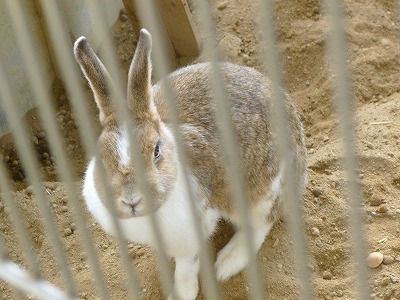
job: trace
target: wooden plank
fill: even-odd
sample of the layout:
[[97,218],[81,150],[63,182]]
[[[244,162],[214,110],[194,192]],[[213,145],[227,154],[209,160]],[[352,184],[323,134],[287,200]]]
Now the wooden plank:
[[[193,57],[198,56],[200,47],[199,48],[200,42],[199,35],[195,26],[186,0],[155,0],[158,9],[159,23],[164,25],[163,31],[168,38],[167,40],[173,50],[169,49],[170,56],[172,56],[171,51],[175,52],[175,57]],[[122,0],[128,15],[133,25],[139,25],[140,17],[138,18],[133,0]]]
[[194,22],[186,0],[156,0],[156,3],[159,9],[161,17],[178,57],[194,57],[199,55],[200,47],[200,40],[198,32]]
[[123,3],[128,16],[131,22],[134,29],[139,31],[140,29],[139,21],[138,20],[135,9],[134,4],[134,0],[122,0]]
[[[134,0],[122,0],[129,18],[131,21],[133,28],[135,31],[136,36],[139,36],[139,31],[144,26],[140,24],[140,16],[138,16],[136,12],[136,8],[134,4]],[[171,40],[170,39],[168,33],[165,28],[164,26],[161,30],[162,33],[165,38],[165,42],[167,43],[167,48],[166,48],[169,60],[170,60],[170,65],[174,70],[177,66],[177,55]],[[158,11],[156,12],[159,23],[159,24],[163,24],[162,19]],[[152,66],[155,70],[158,66]],[[155,71],[154,74],[156,73]]]

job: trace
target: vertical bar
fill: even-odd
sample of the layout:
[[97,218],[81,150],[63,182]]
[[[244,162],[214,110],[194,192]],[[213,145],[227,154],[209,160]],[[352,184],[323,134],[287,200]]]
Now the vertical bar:
[[204,45],[204,50],[211,59],[212,90],[215,97],[217,126],[221,137],[223,153],[221,153],[226,167],[228,180],[232,198],[242,224],[246,242],[246,251],[249,258],[249,262],[247,272],[248,279],[253,285],[250,293],[253,299],[259,300],[264,299],[263,293],[263,289],[257,265],[257,259],[253,244],[253,236],[251,227],[248,219],[249,211],[246,199],[247,191],[243,185],[243,181],[239,163],[240,159],[231,117],[231,109],[226,97],[224,86],[218,65],[218,57],[216,43],[216,36],[213,24],[212,15],[208,1],[198,0],[194,2],[199,11],[200,26],[204,36],[206,37]]
[[[8,89],[7,81],[5,79],[0,81],[1,89],[9,93],[3,99],[4,103],[4,107],[14,130],[14,135],[16,143],[20,152],[22,163],[27,173],[28,180],[33,184],[35,194],[39,197],[38,205],[44,220],[44,225],[47,233],[53,246],[54,253],[64,278],[67,289],[69,295],[75,295],[76,291],[71,273],[68,267],[61,242],[58,237],[58,235],[51,212],[49,208],[47,198],[43,191],[40,181],[41,176],[38,171],[39,170],[37,160],[34,154],[26,128],[19,121],[21,116],[16,106],[17,101],[11,97],[11,93]],[[24,17],[19,5],[19,1],[8,1],[5,2],[14,23],[14,29],[21,29],[26,28],[24,21]],[[34,53],[29,53],[28,49],[24,47],[24,41],[29,39],[28,35],[21,31],[16,34],[19,47],[23,53],[24,58],[31,56]],[[29,72],[31,78],[38,75],[33,72]]]
[[[25,227],[22,221],[22,218],[15,200],[12,198],[8,184],[7,180],[8,176],[3,164],[0,164],[0,188],[3,194],[5,206],[10,208],[9,213],[17,237],[21,245],[21,249],[27,261],[28,267],[32,276],[36,278],[40,277],[40,270],[36,254],[33,250],[32,252],[33,246],[32,241],[28,235]],[[1,74],[0,79],[1,81]]]
[[[87,110],[81,106],[84,102],[79,85],[79,83],[74,79],[79,77],[70,68],[77,63],[68,61],[71,56],[65,49],[70,49],[67,43],[55,43],[55,46],[59,46],[57,51],[56,51],[59,56],[59,61],[63,66],[62,70],[66,69],[64,76],[67,80],[67,87],[72,96],[73,104],[79,120],[83,126],[81,127],[86,131],[84,134],[85,138],[83,140],[90,153],[97,153],[96,144],[93,137],[91,126],[88,122],[88,118],[82,112]],[[117,233],[117,240],[121,254],[122,260],[127,272],[130,283],[127,287],[131,289],[129,294],[133,297],[139,298],[139,286],[136,277],[131,268],[129,268],[130,263],[124,239],[121,232],[120,225],[114,216],[114,223]],[[48,18],[53,20],[51,25],[56,24],[55,28],[60,26],[62,26],[56,23],[58,19],[54,13],[55,7],[52,9],[49,8],[46,14]],[[96,9],[94,2],[89,2],[93,11],[95,19],[102,20],[101,16]],[[107,179],[103,173],[100,179],[105,187],[108,187]],[[119,94],[116,98],[120,99],[124,98],[121,94],[122,88],[113,92]],[[109,207],[111,214],[115,216],[115,208]],[[108,28],[101,28],[100,32],[108,32]],[[116,63],[114,60],[111,68],[115,70]],[[107,198],[111,199],[109,188],[107,192]],[[118,110],[120,111],[126,112],[125,107]],[[50,33],[56,37],[61,35],[54,33]],[[119,75],[116,71],[115,73],[114,79]],[[53,26],[51,26],[50,30],[53,30]],[[126,107],[126,102],[122,104]],[[100,26],[104,26],[102,22]],[[168,272],[167,268],[164,269]],[[139,171],[138,173],[144,173]]]
[[[12,197],[10,192],[11,190],[8,184],[8,175],[2,162],[0,164],[0,191],[2,191],[5,206],[10,208],[9,213],[10,219],[13,225],[23,253],[27,261],[28,268],[32,277],[36,278],[40,278],[40,266],[37,259],[36,253],[32,251],[33,247],[32,241],[28,234],[24,225],[22,221],[22,218],[15,200]],[[4,78],[3,70],[0,65],[0,82],[3,82]],[[3,94],[6,92],[0,87],[0,99],[8,96]]]
[[356,262],[356,266],[358,294],[359,299],[369,299],[371,293],[368,282],[367,269],[365,261],[366,251],[364,236],[364,231],[362,227],[363,222],[361,206],[361,200],[360,187],[358,181],[357,171],[358,163],[356,155],[355,142],[355,136],[353,114],[354,109],[352,99],[349,74],[346,63],[346,55],[347,51],[343,25],[344,21],[341,5],[343,5],[342,1],[329,1],[324,1],[330,18],[331,24],[330,37],[328,40],[328,55],[334,59],[333,70],[336,80],[336,85],[335,89],[336,95],[335,105],[340,119],[340,124],[341,134],[343,138],[344,160],[344,165],[346,170],[347,184],[347,191],[350,204],[350,214],[349,221],[352,243],[353,241],[353,257]]
[[301,201],[302,195],[300,189],[304,188],[291,171],[293,162],[291,158],[290,147],[290,138],[289,125],[287,121],[287,114],[285,106],[285,95],[281,88],[282,84],[282,76],[279,56],[276,45],[277,43],[275,31],[275,26],[273,18],[273,8],[271,0],[260,0],[259,4],[261,11],[259,17],[259,26],[265,36],[264,44],[269,49],[263,53],[263,67],[268,74],[272,85],[271,89],[272,93],[271,97],[273,102],[272,109],[272,124],[275,124],[275,128],[277,135],[280,159],[279,160],[285,162],[284,179],[284,207],[290,217],[288,219],[289,229],[293,233],[294,245],[294,255],[297,271],[301,284],[300,292],[303,299],[313,299],[310,277],[310,272],[308,267],[307,250],[304,222],[301,215]]
[[[68,37],[62,22],[63,18],[55,1],[41,1],[41,5],[50,35],[50,38],[55,49],[55,56],[58,62],[61,67],[60,71],[64,79],[67,89],[72,97],[72,102],[79,121],[82,126],[80,127],[81,139],[88,153],[95,153],[97,152],[92,125],[87,122],[89,119],[87,109],[84,105],[85,101],[79,81],[80,74],[75,67],[76,63],[72,56],[72,46],[68,41]],[[64,172],[64,181],[68,182],[69,190],[74,201],[74,213],[78,222],[82,228],[82,238],[88,254],[88,259],[94,273],[96,286],[98,291],[103,299],[109,299],[109,294],[103,282],[103,277],[101,273],[93,243],[85,224],[83,212],[80,210],[80,206],[76,191],[73,184],[71,172]],[[129,280],[131,284],[128,284],[129,294],[133,297],[139,298],[139,284],[131,268],[125,243],[120,239],[118,245],[121,253],[122,263]],[[68,170],[68,164],[65,158],[66,153],[62,147],[58,146],[60,153],[64,152],[60,157],[62,163],[59,168],[61,170]],[[103,177],[104,187],[108,184]],[[56,143],[61,145],[61,142]]]
[[[72,103],[74,111],[78,117],[78,120],[81,125],[80,130],[82,137],[82,141],[88,153],[98,154],[92,126],[89,122],[90,118],[86,106],[84,105],[85,101],[79,79],[81,75],[77,70],[75,61],[72,56],[72,47],[67,40],[67,36],[66,31],[61,22],[62,18],[55,0],[50,1],[41,1],[41,6],[44,12],[50,36],[56,51],[55,55],[61,67],[61,72],[66,84],[68,91],[72,97],[70,99]],[[128,288],[130,297],[136,299],[140,298],[140,289],[137,278],[133,270],[130,266],[130,262],[125,240],[123,239],[121,230],[116,218],[113,218],[117,234],[117,242],[125,272],[129,281]],[[87,237],[89,233],[83,230],[85,243],[88,250],[88,257],[93,269],[97,288],[103,299],[109,299],[109,294],[104,283],[96,257],[96,252]],[[103,169],[100,178],[105,189],[107,199],[111,199],[111,194],[108,187],[107,179]],[[77,201],[74,212],[78,219],[83,220],[84,217],[79,209],[79,204]],[[111,215],[115,216],[115,208],[112,204],[112,201],[108,201],[110,204]],[[71,180],[71,184],[72,197],[74,197],[73,183]],[[82,220],[80,227],[87,228]],[[64,169],[61,165],[59,169]],[[65,181],[70,181],[67,177]]]
[[[200,260],[202,263],[201,274],[205,287],[203,290],[208,299],[219,299],[213,265],[211,259],[210,250],[204,238],[200,223],[200,217],[196,209],[194,195],[189,179],[189,175],[187,166],[188,162],[184,144],[181,135],[179,127],[180,123],[177,109],[175,105],[175,97],[173,89],[166,79],[165,86],[166,103],[168,108],[169,119],[171,120],[172,129],[177,145],[177,150],[180,162],[182,166],[180,171],[183,172],[184,182],[185,187],[188,192],[187,196],[187,200],[190,204],[193,221],[195,225],[195,236],[200,246]],[[157,78],[166,78],[170,72],[171,67],[168,61],[165,49],[166,41],[162,34],[161,26],[156,17],[155,9],[156,9],[154,1],[136,1],[136,5],[142,24],[149,29],[158,47],[154,47],[154,63],[158,72]]]
[[[123,89],[117,62],[114,54],[114,50],[108,34],[108,30],[101,21],[104,17],[104,12],[97,1],[89,1],[88,4],[92,11],[95,20],[94,25],[98,29],[95,31],[101,35],[97,39],[103,41],[104,51],[104,61],[108,68],[110,74],[114,81],[115,86],[111,87],[114,103],[117,109],[118,115],[123,124],[127,124],[129,129],[135,127],[136,122],[128,112],[126,98],[122,92],[126,87]],[[148,215],[153,233],[155,238],[155,245],[158,255],[158,260],[160,264],[160,277],[165,294],[170,294],[175,299],[175,291],[173,288],[173,282],[168,265],[168,259],[165,253],[165,242],[162,237],[156,214],[152,213]],[[155,202],[151,196],[145,176],[137,176],[137,185],[145,200],[144,203],[149,207],[154,207]],[[138,155],[132,155],[133,163],[135,167],[135,173],[140,174],[146,174],[143,161]],[[128,137],[132,153],[140,153],[139,144],[130,134]],[[115,221],[115,226],[119,227],[119,223]]]

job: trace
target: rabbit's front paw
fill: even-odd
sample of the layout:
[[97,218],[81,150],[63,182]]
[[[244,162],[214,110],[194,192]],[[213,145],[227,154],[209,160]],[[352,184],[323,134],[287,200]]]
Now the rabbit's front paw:
[[[182,300],[192,300],[196,299],[199,289],[198,277],[199,265],[199,259],[197,255],[182,257],[175,257],[175,261],[176,265],[175,270],[175,275],[174,277],[175,281],[174,286],[177,299]],[[174,299],[171,295],[168,299]]]
[[198,285],[198,281],[197,279],[190,282],[185,282],[182,286],[181,284],[177,285],[175,283],[175,287],[176,297],[175,299],[171,294],[168,298],[168,300],[176,300],[174,299],[181,300],[195,300],[197,296],[199,288]]
[[217,279],[221,281],[225,280],[238,273],[243,270],[246,266],[248,262],[248,258],[245,251],[244,246],[239,237],[237,233],[230,241],[218,254],[217,259],[215,264],[216,272]]

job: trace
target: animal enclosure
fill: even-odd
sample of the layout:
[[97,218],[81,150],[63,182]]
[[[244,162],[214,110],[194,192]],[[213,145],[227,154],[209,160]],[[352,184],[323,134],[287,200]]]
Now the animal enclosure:
[[[2,160],[0,165],[1,221],[0,292],[5,299],[162,299],[171,292],[174,261],[165,257],[163,250],[128,242],[118,233],[114,236],[106,234],[87,210],[81,195],[81,181],[90,158],[98,152],[96,144],[100,128],[97,109],[92,93],[73,57],[73,44],[78,37],[93,32],[91,44],[115,80],[115,98],[124,102],[128,69],[138,41],[140,27],[146,27],[153,36],[153,73],[155,82],[179,66],[200,62],[221,60],[252,67],[266,74],[275,86],[282,86],[293,99],[302,117],[308,155],[308,185],[301,200],[288,195],[283,212],[247,270],[223,282],[216,282],[213,265],[219,250],[228,243],[234,231],[231,224],[221,221],[201,258],[199,299],[398,299],[400,295],[400,251],[399,230],[400,208],[399,145],[399,90],[397,77],[400,71],[399,12],[396,1],[256,1],[187,1],[201,40],[201,51],[198,57],[171,57],[166,43],[165,24],[154,22],[158,7],[151,1],[141,1],[135,10],[140,22],[132,24],[125,11],[100,5],[100,1],[82,1],[85,8],[80,8],[83,20],[90,16],[89,28],[72,28],[60,1],[40,1],[40,22],[45,31],[41,41],[35,41],[24,24],[29,8],[23,6],[24,1],[5,0],[0,11],[9,18],[9,33],[16,36],[15,46],[21,53],[20,63],[30,89],[26,94],[35,106],[24,113],[18,92],[22,79],[8,72],[3,50],[0,66],[0,96],[2,113],[8,121],[11,132],[2,135],[0,141]],[[219,111],[224,137],[224,149],[229,157],[235,156],[235,144],[229,144],[229,111]],[[366,258],[371,251],[383,253],[383,262],[376,268],[368,268]],[[276,110],[274,121],[282,131],[280,143],[285,144],[284,121]],[[47,43],[47,59],[34,59],[42,53],[43,43]],[[223,99],[223,86],[215,84],[215,95]],[[107,11],[113,19],[112,29],[103,16]],[[282,98],[279,90],[272,89],[277,102]],[[238,161],[232,160],[226,167],[234,169]],[[43,68],[44,61],[53,66]],[[217,77],[212,77],[215,83],[221,82]]]

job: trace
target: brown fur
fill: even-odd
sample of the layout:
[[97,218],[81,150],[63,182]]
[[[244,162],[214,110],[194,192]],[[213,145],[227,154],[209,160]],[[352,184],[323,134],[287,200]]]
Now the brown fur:
[[113,109],[110,97],[111,97],[111,93],[109,92],[112,81],[109,74],[100,60],[93,59],[96,55],[89,45],[85,38],[81,40],[81,41],[74,50],[75,55],[76,59],[81,66],[88,80],[95,97],[95,100],[100,111],[100,121],[104,127],[110,120],[106,122],[106,118],[110,118],[112,115],[112,122],[116,121],[115,120],[114,115],[114,109]]
[[[242,174],[248,193],[248,200],[251,204],[255,204],[266,194],[270,187],[271,181],[277,175],[280,166],[277,153],[276,134],[271,123],[271,110],[269,82],[263,75],[253,69],[221,62],[219,66],[224,77],[225,87],[232,110],[232,117],[240,153]],[[221,156],[221,144],[216,125],[214,100],[212,99],[210,79],[212,75],[209,64],[198,64],[172,74],[169,79],[175,89],[177,107],[182,124],[181,128],[189,158],[190,168],[200,182],[210,193],[210,205],[228,214],[232,211],[232,202],[229,196],[229,190],[225,178],[225,170]],[[288,96],[286,100],[289,125],[291,134],[290,143],[296,158],[295,162],[302,175],[305,171],[305,149],[301,122],[293,105]],[[163,82],[154,89],[154,99],[162,121],[168,124],[167,111],[164,101]]]
[[[233,204],[227,179],[215,110],[215,102],[211,86],[212,71],[209,63],[197,64],[178,70],[165,79],[172,88],[180,120],[180,137],[183,141],[188,160],[188,166],[181,166],[178,158],[176,143],[172,134],[165,97],[165,80],[152,87],[150,82],[151,72],[150,54],[151,48],[151,35],[145,30],[141,30],[136,52],[129,71],[127,102],[136,127],[130,128],[123,122],[118,122],[111,107],[109,88],[112,84],[108,74],[97,57],[82,37],[75,44],[75,55],[91,85],[99,108],[103,131],[98,141],[99,157],[88,168],[88,175],[84,181],[84,194],[89,209],[106,230],[112,231],[105,214],[108,207],[100,175],[102,162],[120,218],[130,218],[126,221],[121,221],[126,239],[136,242],[154,243],[152,235],[148,233],[145,222],[150,218],[133,218],[157,211],[154,215],[162,226],[161,230],[166,238],[165,244],[169,254],[175,258],[175,288],[179,297],[183,299],[193,299],[197,296],[199,263],[197,259],[200,248],[192,239],[194,234],[191,217],[185,197],[184,180],[181,169],[185,167],[190,175],[189,181],[195,198],[205,239],[210,237],[220,217],[224,217],[236,225],[238,230],[225,247],[219,251],[215,264],[217,279],[224,280],[236,274],[245,268],[248,262],[242,221]],[[288,140],[290,159],[282,159],[278,152],[278,132],[273,123],[270,83],[262,74],[253,69],[226,63],[219,63],[218,66],[229,106],[240,160],[240,170],[249,206],[249,224],[252,228],[254,249],[258,251],[277,218],[284,194],[284,170],[289,167],[296,184],[299,197],[306,183],[306,154],[302,126],[297,112],[288,94],[284,97],[289,135]],[[155,206],[150,209],[145,206],[137,186],[139,175],[145,178]],[[144,174],[138,174],[134,164],[139,159],[144,162]],[[139,146],[139,153],[132,153],[132,142]]]
[[[240,167],[250,205],[255,205],[268,193],[273,179],[277,176],[281,166],[278,155],[276,129],[271,123],[271,97],[270,82],[259,72],[251,68],[220,62],[219,67],[223,78],[224,86],[231,109],[233,124],[240,156]],[[211,90],[211,64],[203,63],[181,69],[171,74],[168,79],[176,95],[175,100],[181,123],[181,132],[188,156],[189,170],[195,177],[208,198],[210,206],[228,215],[234,211],[226,178],[225,169],[221,155],[221,144],[215,117],[215,105]],[[128,104],[137,123],[138,127],[129,132],[140,145],[142,157],[145,163],[147,179],[158,208],[163,204],[175,181],[177,159],[174,141],[169,137],[169,123],[164,91],[165,81],[151,87],[150,80],[151,67],[150,60],[151,38],[142,34],[129,72],[128,87]],[[127,166],[122,166],[115,147],[121,131],[113,116],[107,86],[110,80],[108,74],[86,42],[76,48],[76,56],[92,87],[100,112],[104,115],[101,119],[104,130],[99,140],[100,154],[109,178],[113,178],[110,184],[116,198],[135,192],[135,180],[134,167],[132,162]],[[306,153],[301,122],[297,112],[288,95],[285,97],[290,137],[290,148],[294,158],[293,167],[299,182],[305,182],[306,172]],[[161,139],[161,159],[154,164],[153,157],[155,144]],[[165,184],[167,191],[163,193],[157,192],[157,184],[161,181]]]

